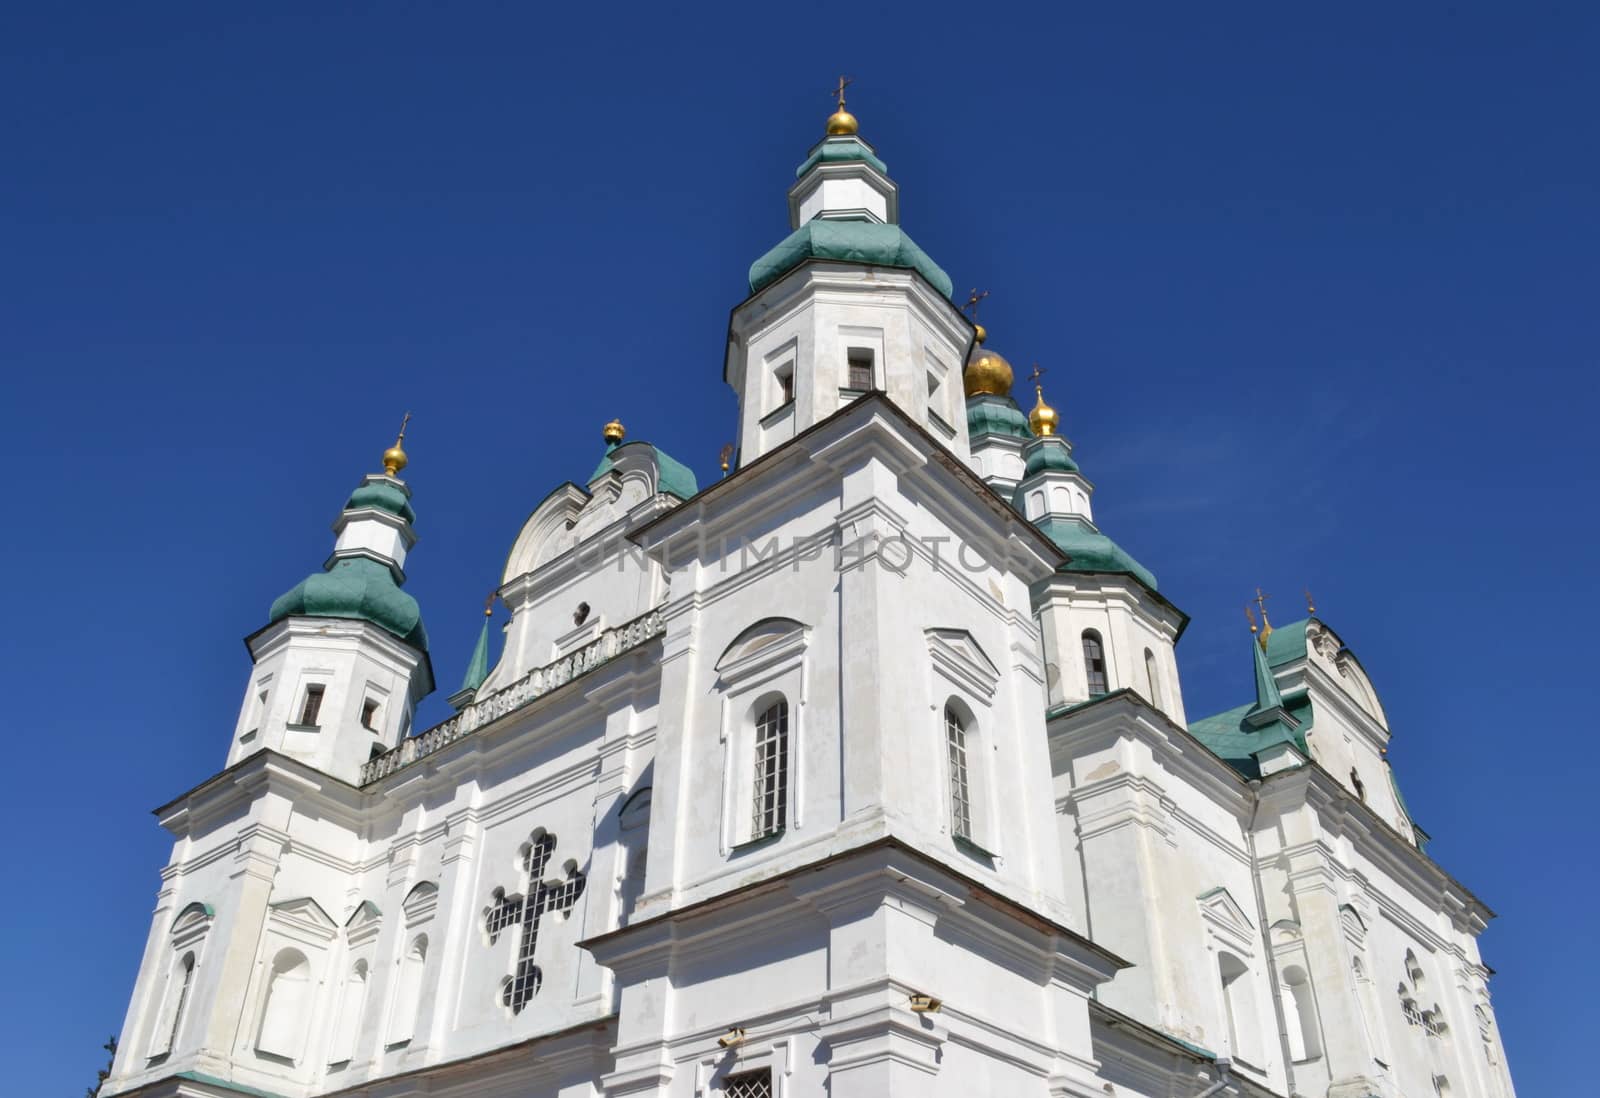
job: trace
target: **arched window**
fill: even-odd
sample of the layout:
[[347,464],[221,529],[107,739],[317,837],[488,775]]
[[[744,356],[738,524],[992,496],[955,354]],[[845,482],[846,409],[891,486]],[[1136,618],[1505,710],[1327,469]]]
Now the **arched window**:
[[967,750],[967,724],[954,704],[947,703],[944,709],[944,725],[949,773],[950,823],[952,836],[972,840],[972,809]]
[[195,954],[191,950],[182,956],[169,975],[167,987],[164,994],[161,1012],[157,1018],[148,1055],[152,1057],[167,1055],[176,1046],[186,1004],[191,989],[196,962]]
[[1366,798],[1366,792],[1365,787],[1356,769],[1352,768],[1350,772],[1350,779],[1352,787],[1361,801],[1365,804]]
[[762,709],[756,717],[754,745],[754,775],[752,805],[752,839],[778,833],[785,829],[789,770],[788,749],[788,702],[780,696]]
[[1443,1075],[1437,1075],[1433,1077],[1433,1084],[1436,1095],[1440,1098],[1448,1098],[1452,1093],[1448,1079]]
[[401,961],[386,1043],[390,1047],[408,1043],[414,1036],[416,1019],[420,1002],[422,981],[426,963],[428,944],[427,935],[418,935]]
[[1498,1060],[1495,1052],[1492,1022],[1488,1013],[1484,1007],[1480,1005],[1473,1008],[1480,1038],[1487,1062],[1492,1065],[1497,1064]]
[[271,965],[256,1043],[256,1051],[263,1055],[293,1061],[302,1055],[306,1019],[310,1005],[311,978],[309,961],[297,949],[284,949],[277,954]]
[[1413,991],[1420,994],[1426,987],[1425,973],[1413,951],[1407,950],[1405,957],[1405,966],[1408,980]]
[[1144,651],[1144,662],[1148,694],[1148,698],[1153,706],[1158,709],[1163,709],[1163,704],[1159,673],[1155,654],[1147,647]]
[[1281,998],[1287,1025],[1291,1059],[1297,1061],[1315,1059],[1321,1055],[1320,1037],[1309,979],[1304,969],[1297,965],[1288,965],[1282,971]]
[[1241,1057],[1241,1038],[1250,1022],[1246,1008],[1246,995],[1247,985],[1244,978],[1248,970],[1240,958],[1230,953],[1223,952],[1218,955],[1218,964],[1228,1035],[1228,1050],[1234,1057]]
[[368,964],[365,959],[357,961],[348,975],[341,993],[335,1025],[329,1048],[328,1064],[345,1063],[353,1059],[367,992]]
[[1086,630],[1082,635],[1082,641],[1088,693],[1091,698],[1101,696],[1108,692],[1106,664],[1103,644],[1099,633],[1093,630]]

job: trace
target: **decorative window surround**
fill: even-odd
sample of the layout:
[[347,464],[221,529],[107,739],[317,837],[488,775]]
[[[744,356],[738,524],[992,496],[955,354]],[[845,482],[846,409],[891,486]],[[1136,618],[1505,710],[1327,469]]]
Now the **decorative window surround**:
[[[724,856],[755,843],[766,842],[803,826],[803,734],[807,679],[805,656],[808,630],[800,622],[774,617],[747,627],[728,647],[716,666],[721,703],[719,737],[723,747],[722,802],[719,851]],[[786,706],[782,748],[786,770],[785,797],[778,826],[757,832],[754,808],[758,720],[780,699]]]
[[[963,852],[992,869],[999,856],[1000,837],[994,811],[997,801],[991,704],[1000,682],[1000,673],[972,635],[961,629],[936,628],[925,631],[933,677],[929,690],[937,732],[936,756],[942,760],[943,802],[947,808],[941,825]],[[956,717],[961,736],[960,752],[952,736],[951,715]]]

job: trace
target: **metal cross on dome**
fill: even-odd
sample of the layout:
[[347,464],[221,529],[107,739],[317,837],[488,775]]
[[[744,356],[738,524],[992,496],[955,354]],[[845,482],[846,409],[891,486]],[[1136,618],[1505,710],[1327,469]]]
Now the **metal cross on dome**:
[[847,86],[853,82],[853,78],[842,75],[839,75],[836,89],[830,92],[836,99],[838,111],[844,110],[846,103],[846,97],[845,90]]
[[974,286],[970,291],[968,300],[962,307],[962,311],[968,315],[970,320],[976,325],[978,319],[978,312],[981,302],[990,295],[990,291],[986,289],[981,292]]
[[516,1014],[539,992],[543,973],[534,961],[539,929],[546,912],[568,913],[585,888],[586,877],[573,866],[569,869],[566,881],[546,882],[542,879],[556,844],[554,834],[536,831],[523,851],[522,864],[527,881],[524,893],[508,896],[503,888],[494,889],[492,906],[485,911],[485,927],[492,945],[505,928],[520,924],[521,930],[515,967],[502,992],[502,1002]]

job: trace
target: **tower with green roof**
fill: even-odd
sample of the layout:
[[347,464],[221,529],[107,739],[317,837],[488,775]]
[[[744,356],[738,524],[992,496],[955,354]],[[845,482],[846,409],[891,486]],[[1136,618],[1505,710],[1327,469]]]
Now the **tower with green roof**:
[[749,297],[732,312],[723,376],[739,398],[738,448],[740,465],[746,465],[870,392],[881,392],[963,460],[969,457],[961,377],[974,329],[951,300],[952,279],[900,225],[899,190],[875,148],[860,135],[856,118],[842,108],[829,119],[824,137],[808,151],[788,192],[789,234],[754,261],[748,270]]
[[263,749],[277,751],[353,784],[368,759],[399,744],[409,732],[415,707],[434,687],[425,628],[416,599],[404,590],[406,558],[416,539],[410,489],[398,475],[407,463],[403,426],[395,445],[383,454],[384,472],[364,476],[333,524],[336,542],[325,564],[272,602],[266,625],[246,639],[254,666],[228,761],[230,766]]

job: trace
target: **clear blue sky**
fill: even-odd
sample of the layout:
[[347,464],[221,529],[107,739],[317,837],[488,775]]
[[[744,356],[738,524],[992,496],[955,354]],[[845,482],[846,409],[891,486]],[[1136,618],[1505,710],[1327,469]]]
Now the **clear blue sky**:
[[1133,5],[744,5],[689,15],[682,5],[283,5],[13,5],[0,24],[0,454],[8,481],[3,648],[10,823],[1,1015],[8,1093],[73,1095],[94,1079],[103,1038],[120,1027],[169,843],[147,812],[220,769],[250,664],[240,639],[263,624],[270,600],[322,563],[336,510],[412,409],[411,468],[421,539],[409,565],[446,692],[460,679],[487,592],[526,513],[559,481],[589,474],[611,415],[712,478],[735,406],[719,376],[728,310],[744,296],[746,266],[786,232],[784,188],[822,126],[835,73],[856,75],[851,104],[902,188],[903,224],[961,287],[988,286],[991,343],[1021,366],[1038,359],[1097,494],[1097,516],[1194,619],[1178,651],[1191,715],[1245,701],[1251,686],[1241,605],[1259,583],[1280,620],[1297,617],[1303,586],[1376,679],[1394,725],[1393,763],[1438,860],[1501,914],[1482,941],[1511,1058],[1524,1096],[1576,1095],[1596,1024],[1594,815],[1594,445],[1600,18],[1593,4]]

